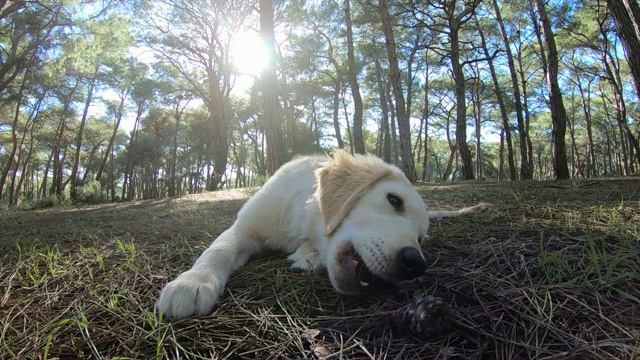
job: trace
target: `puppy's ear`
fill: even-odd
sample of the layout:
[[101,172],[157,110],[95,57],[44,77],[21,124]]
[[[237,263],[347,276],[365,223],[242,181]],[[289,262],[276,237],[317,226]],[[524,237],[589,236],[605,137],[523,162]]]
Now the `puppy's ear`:
[[325,221],[325,234],[330,237],[338,228],[360,198],[374,185],[381,180],[394,174],[395,168],[376,157],[368,155],[359,155],[353,156],[343,153],[339,153],[315,172],[316,178],[316,190],[315,197],[318,202]]

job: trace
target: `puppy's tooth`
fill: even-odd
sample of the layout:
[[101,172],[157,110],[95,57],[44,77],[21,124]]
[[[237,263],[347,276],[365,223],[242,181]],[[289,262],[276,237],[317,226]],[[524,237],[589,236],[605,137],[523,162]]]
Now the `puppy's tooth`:
[[364,287],[366,287],[370,285],[369,283],[362,281],[360,281],[360,284]]

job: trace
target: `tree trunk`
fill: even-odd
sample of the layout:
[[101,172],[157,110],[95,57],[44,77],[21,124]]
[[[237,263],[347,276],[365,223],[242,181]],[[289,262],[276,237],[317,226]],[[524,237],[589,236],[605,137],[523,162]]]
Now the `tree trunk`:
[[[582,110],[583,110],[585,118],[585,122],[587,133],[587,146],[586,177],[597,176],[597,163],[595,153],[593,137],[591,114],[591,90],[585,93],[581,78],[578,73],[576,83],[580,93]],[[587,90],[591,88],[591,85],[595,78],[589,78],[587,86]]]
[[[8,174],[11,168],[13,167],[16,153],[19,145],[18,142],[17,130],[21,106],[23,99],[24,90],[26,89],[26,81],[27,77],[25,73],[21,82],[17,98],[15,102],[15,110],[11,127],[11,148],[6,165],[5,165],[0,176],[0,200],[2,200],[4,195],[3,190],[5,186]],[[10,194],[11,197],[14,194]]]
[[[522,109],[524,113],[524,130],[527,135],[526,140],[526,149],[528,153],[527,157],[528,161],[528,167],[530,170],[531,177],[528,179],[533,179],[534,173],[534,160],[533,145],[530,134],[529,127],[530,129],[531,117],[528,101],[528,85],[522,57],[522,47],[520,46],[517,53],[518,67],[517,71],[520,76],[520,82],[522,93]],[[522,146],[521,144],[521,150],[524,150]],[[522,176],[522,169],[521,172],[521,180]],[[521,141],[523,140],[521,136]]]
[[[25,124],[23,133],[17,147],[19,149],[12,176],[11,177],[11,181],[9,193],[9,203],[13,205],[17,205],[20,197],[19,194],[21,185],[24,179],[28,175],[26,170],[29,160],[31,159],[35,140],[34,136],[35,120],[34,118],[40,106],[41,101],[37,101],[39,102],[31,112]],[[24,153],[23,148],[28,134],[30,134],[29,149],[27,152],[27,158],[23,160],[23,155]],[[20,173],[20,177],[16,186],[16,180]],[[22,169],[19,168],[22,163]]]
[[133,158],[132,160],[133,152],[133,143],[137,144],[138,132],[143,111],[143,105],[139,104],[137,109],[136,118],[134,121],[134,125],[131,136],[129,140],[124,176],[122,191],[122,199],[133,200],[135,195],[135,185],[133,177]]
[[[352,133],[352,129],[350,123],[347,109],[346,96],[344,92],[343,93],[342,100],[343,113],[344,113],[346,125],[347,135],[349,143],[350,152],[353,156],[354,152],[354,142]],[[343,86],[343,92],[344,90],[345,90]]]
[[640,167],[640,144],[638,140],[633,134],[627,122],[626,104],[624,99],[623,90],[623,82],[620,76],[620,71],[615,65],[614,56],[609,53],[609,46],[604,29],[602,28],[602,24],[600,24],[604,43],[601,55],[601,61],[603,65],[604,71],[609,82],[614,96],[614,101],[616,112],[616,118],[622,137],[624,137],[628,143],[628,147],[624,144],[624,140],[621,138],[623,145],[623,156],[627,173],[633,172],[634,166],[634,161],[637,161]]
[[[509,168],[509,174],[511,182],[517,180],[509,119],[493,60],[489,52],[482,28],[476,19],[477,26],[480,37],[482,47],[488,63],[498,104],[500,110],[504,132],[504,140],[507,146],[507,160]],[[510,52],[508,40],[505,33],[503,36],[509,64],[512,82],[514,89],[514,97],[516,104],[516,109],[518,120],[519,128],[523,128],[519,132],[521,136],[521,162],[521,170],[523,163],[528,168],[526,141],[523,141],[523,136],[527,138],[528,134],[524,130],[524,122],[522,118],[522,106],[520,102],[520,97],[513,59]],[[501,31],[504,27],[497,4],[497,0],[494,0],[494,7]],[[526,177],[521,175],[523,179],[531,179],[531,172],[527,168]]]
[[[474,87],[475,97],[473,109],[475,124],[475,134],[476,142],[475,147],[476,173],[475,175],[476,179],[482,179],[482,168],[481,145],[481,92],[480,88],[481,84],[477,80]],[[473,100],[473,94],[472,97]]]
[[636,94],[640,100],[640,7],[637,0],[607,0],[607,4],[615,23],[616,29],[624,47],[626,56],[631,71]]
[[378,88],[379,97],[380,101],[382,130],[382,158],[386,163],[391,163],[391,141],[389,125],[389,114],[385,92],[385,88],[382,81],[382,73],[379,56],[377,52],[374,52],[374,59],[376,79],[376,84]]
[[460,59],[459,31],[460,25],[458,20],[452,16],[449,19],[449,37],[451,49],[451,60],[456,98],[456,132],[455,130],[457,148],[461,162],[461,175],[463,180],[470,180],[474,179],[474,174],[470,151],[467,144],[467,135],[466,130],[467,126],[466,105],[466,89],[464,73]]
[[[334,84],[333,105],[333,112],[332,116],[335,134],[339,149],[344,149],[344,142],[342,138],[339,119],[339,101],[341,82],[341,78],[339,73],[338,73],[335,80]],[[336,73],[340,70],[336,68]]]
[[171,154],[169,174],[168,189],[168,196],[172,197],[177,195],[177,190],[178,184],[176,180],[177,176],[177,164],[178,136],[180,125],[180,123],[184,109],[188,105],[188,101],[184,106],[180,107],[180,100],[179,97],[176,101],[174,112],[174,118],[175,124],[172,141],[172,149]]
[[402,156],[402,169],[406,177],[413,183],[417,180],[415,165],[411,150],[411,138],[409,116],[406,112],[406,108],[401,81],[398,59],[392,21],[389,13],[389,9],[386,0],[379,0],[379,8],[382,26],[385,37],[390,69],[389,70],[389,80],[392,86],[395,99],[396,117],[398,122],[398,126],[400,141],[400,149]]
[[548,52],[547,57],[547,84],[550,100],[550,106],[552,121],[552,150],[554,174],[557,179],[568,179],[570,176],[567,161],[565,140],[566,130],[568,119],[564,105],[561,91],[558,81],[558,72],[559,64],[558,53],[553,32],[552,32],[550,20],[547,14],[544,2],[543,0],[535,0],[536,8],[538,12],[546,46]]
[[267,144],[267,159],[269,175],[273,175],[285,162],[285,154],[282,130],[282,126],[279,115],[277,92],[277,81],[275,51],[274,26],[274,15],[273,0],[260,0],[260,34],[269,56],[269,60],[263,71],[262,78],[263,112],[265,119],[265,133]]
[[[500,29],[509,67],[513,91],[518,130],[520,139],[520,151],[521,155],[520,172],[520,179],[525,180],[532,179],[533,175],[532,159],[530,158],[531,150],[529,147],[530,141],[529,135],[525,125],[525,120],[523,117],[523,108],[516,70],[508,36],[501,16],[501,12],[497,2],[497,0],[493,0],[493,6],[498,24]],[[505,128],[505,139],[507,143],[508,154],[512,154],[512,145],[510,144],[511,138],[509,127]],[[515,163],[511,157],[514,155],[508,155],[510,170],[510,176],[513,181],[513,176],[511,173],[515,171]],[[504,123],[504,114],[503,116],[503,127],[508,126],[508,122]],[[503,103],[499,100],[502,112]],[[495,72],[496,71],[492,70],[492,78]],[[494,83],[497,81],[494,78]]]
[[423,181],[428,181],[429,176],[428,165],[428,145],[429,135],[428,137],[429,121],[430,112],[429,99],[430,86],[429,79],[429,68],[428,49],[425,49],[425,76],[424,95],[424,99],[423,116],[425,124],[424,125],[424,147],[423,168],[423,172],[422,177]]
[[498,167],[498,180],[500,181],[505,180],[504,161],[504,155],[505,133],[505,129],[501,129],[500,135],[499,150],[498,158],[499,162]]
[[96,174],[95,179],[96,181],[100,181],[102,175],[114,144],[124,111],[124,105],[126,98],[126,93],[119,99],[121,100],[115,113],[116,117],[113,131],[110,138],[109,142],[99,168]]
[[387,87],[385,93],[385,97],[387,101],[390,116],[389,121],[389,130],[390,132],[389,137],[391,144],[391,150],[394,164],[400,164],[399,156],[396,125],[396,115],[394,103],[391,94],[390,84],[387,82]]
[[82,116],[76,140],[76,148],[73,165],[70,177],[65,181],[65,185],[71,181],[71,197],[75,199],[77,188],[76,180],[78,169],[79,169],[82,146],[83,134],[88,115],[88,111],[93,97],[93,93],[100,65],[97,65],[93,73],[89,86]]
[[[209,78],[209,83],[211,94],[211,98],[208,104],[212,123],[211,143],[210,144],[212,150],[211,154],[213,162],[213,171],[210,175],[209,184],[209,190],[214,191],[218,189],[226,170],[228,157],[228,128],[226,116],[226,105],[221,93],[219,81],[218,77],[210,71]],[[265,122],[266,129],[265,135],[275,130]],[[278,162],[275,156],[271,165],[275,167]],[[272,143],[277,147],[278,143]],[[266,153],[269,154],[269,146]]]
[[362,125],[363,112],[362,97],[360,94],[360,87],[358,84],[358,70],[356,67],[356,62],[353,45],[353,25],[351,19],[351,7],[350,0],[344,0],[344,17],[347,24],[347,61],[349,65],[349,83],[351,86],[351,96],[353,96],[353,106],[354,110],[353,117],[353,150],[358,154],[365,154],[364,143],[364,138],[362,134]]
[[450,114],[446,117],[445,133],[447,141],[450,151],[450,155],[445,169],[442,175],[442,181],[447,181],[452,172],[453,162],[456,156],[457,151],[457,147],[456,143],[451,140],[450,131]]

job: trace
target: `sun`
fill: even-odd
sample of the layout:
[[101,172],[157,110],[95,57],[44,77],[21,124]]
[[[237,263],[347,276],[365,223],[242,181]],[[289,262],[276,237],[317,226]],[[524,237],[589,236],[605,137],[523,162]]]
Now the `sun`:
[[231,59],[240,76],[241,75],[247,75],[255,77],[259,76],[268,63],[269,59],[268,52],[258,33],[253,32],[238,33],[234,37],[233,46],[231,52]]

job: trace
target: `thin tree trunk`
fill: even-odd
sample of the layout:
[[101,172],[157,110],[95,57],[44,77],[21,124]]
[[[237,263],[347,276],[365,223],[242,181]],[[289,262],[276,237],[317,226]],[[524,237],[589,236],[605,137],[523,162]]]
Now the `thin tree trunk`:
[[425,122],[424,129],[424,147],[423,168],[423,172],[422,177],[423,181],[429,181],[428,160],[428,142],[429,138],[428,134],[430,110],[429,99],[430,86],[428,50],[429,49],[425,49],[425,77],[424,94],[424,98],[423,117]]
[[[339,73],[337,73],[336,78],[334,82],[333,107],[333,112],[332,116],[335,133],[336,139],[338,144],[338,148],[343,149],[344,147],[344,142],[342,138],[339,119],[339,101],[341,82],[341,77]],[[339,72],[339,69],[336,68],[336,72]]]
[[389,125],[389,114],[385,92],[385,88],[382,81],[382,73],[379,56],[377,52],[374,52],[374,57],[376,80],[376,84],[378,88],[378,93],[380,101],[381,112],[382,148],[382,157],[385,162],[391,163],[391,141]]
[[116,111],[115,115],[116,115],[114,127],[107,147],[105,153],[95,177],[95,181],[100,181],[105,168],[107,162],[114,144],[124,111],[124,106],[126,98],[126,94],[120,97],[120,101],[121,100]]
[[550,20],[547,14],[546,8],[543,0],[535,0],[536,8],[539,14],[540,22],[548,53],[547,58],[547,84],[550,100],[550,106],[552,121],[552,148],[554,173],[557,179],[568,179],[570,176],[567,163],[565,140],[566,130],[568,119],[564,105],[561,90],[559,86],[558,79],[559,64],[558,53],[553,32],[551,26]]
[[[479,23],[476,18],[477,27],[480,37],[482,47],[488,63],[502,120],[502,126],[504,130],[504,139],[507,145],[507,159],[509,167],[509,174],[511,182],[517,180],[509,120],[502,92],[492,58],[489,52],[484,34]],[[520,138],[521,142],[521,151],[524,155],[521,156],[521,170],[523,162],[527,171],[520,176],[524,179],[531,178],[531,172],[526,164],[528,164],[528,153],[526,147],[527,144],[525,138],[529,136],[524,129],[524,122],[522,116],[522,106],[520,102],[520,95],[518,87],[517,78],[515,74],[515,68],[505,31],[503,35],[503,40],[505,44],[513,87],[515,88],[514,93],[515,104],[519,127]],[[497,3],[497,0],[493,0],[496,15],[502,32],[504,28]]]
[[[475,95],[475,99],[473,109],[475,124],[475,133],[476,141],[475,148],[476,154],[475,158],[476,162],[476,179],[482,179],[482,168],[481,145],[481,99],[480,83],[476,80],[474,89]],[[473,101],[473,94],[472,99]]]
[[[10,169],[13,167],[18,147],[18,140],[17,129],[20,116],[20,110],[25,89],[26,89],[26,84],[27,74],[25,74],[21,82],[17,98],[15,102],[15,109],[13,119],[11,126],[11,150],[9,154],[7,162],[1,173],[0,178],[0,200],[3,200],[4,193],[3,192]],[[10,197],[14,194],[10,193]]]
[[398,122],[398,126],[400,141],[400,149],[402,156],[402,169],[406,177],[412,182],[417,180],[415,165],[411,150],[411,138],[409,116],[406,112],[405,100],[402,87],[394,34],[393,31],[393,24],[389,12],[388,4],[386,0],[379,0],[379,9],[381,17],[381,22],[386,42],[386,46],[389,62],[389,79],[394,93],[396,112],[396,118]]
[[450,176],[452,172],[452,168],[453,162],[456,156],[457,150],[457,144],[451,140],[450,133],[450,120],[451,116],[448,113],[446,120],[445,132],[447,141],[450,151],[450,155],[445,169],[442,176],[442,181],[446,181]]
[[176,102],[174,112],[174,117],[175,125],[172,140],[172,149],[171,154],[169,174],[168,191],[168,196],[172,197],[177,195],[177,191],[178,183],[176,180],[177,176],[177,163],[178,141],[178,136],[180,125],[180,123],[184,109],[188,105],[188,101],[181,109],[180,106],[180,99],[176,99]]
[[[586,177],[597,176],[597,163],[595,154],[593,136],[591,114],[591,91],[585,92],[580,76],[577,75],[576,83],[580,92],[581,104],[585,118],[585,122],[587,133],[587,146]],[[591,89],[591,85],[595,78],[589,78],[587,86],[587,89]]]
[[345,0],[344,5],[346,28],[349,81],[354,104],[353,129],[353,141],[352,145],[355,153],[364,154],[365,152],[365,148],[363,134],[363,104],[357,77],[358,71],[356,67],[354,51],[354,45],[352,25],[350,5],[350,0]]
[[498,170],[498,180],[500,181],[505,180],[504,162],[505,134],[505,129],[501,129],[500,136],[499,149],[499,153],[498,157],[499,161]]
[[352,129],[350,123],[347,109],[346,98],[345,94],[343,92],[342,101],[343,111],[344,113],[346,125],[347,135],[349,142],[350,153],[353,155],[354,153],[354,145],[353,141]]
[[[267,144],[267,159],[269,175],[273,175],[285,162],[285,154],[284,143],[281,124],[279,114],[277,92],[277,80],[275,51],[274,24],[273,16],[274,16],[273,0],[260,0],[260,33],[269,55],[269,61],[262,74],[262,82],[263,108],[265,120],[265,133]],[[224,169],[218,165],[217,173]],[[226,130],[223,136],[227,137]],[[223,158],[219,157],[218,162]]]
[[389,120],[390,128],[390,138],[393,160],[393,164],[400,164],[399,156],[397,136],[396,123],[397,125],[395,108],[392,97],[390,93],[390,84],[387,84],[387,90],[385,93],[385,97],[387,100],[390,116]]
[[76,178],[80,163],[80,159],[82,148],[83,135],[88,115],[89,108],[93,98],[93,93],[100,65],[96,65],[89,86],[82,116],[76,140],[76,148],[73,165],[70,177],[65,182],[64,186],[71,181],[71,197],[75,199],[77,189]]
[[135,197],[135,190],[136,184],[135,179],[133,175],[134,170],[133,159],[134,143],[137,147],[138,134],[140,125],[140,121],[142,116],[143,111],[143,107],[139,105],[131,136],[129,140],[129,144],[127,154],[127,160],[125,168],[124,180],[123,184],[122,193],[122,199],[133,200]]

